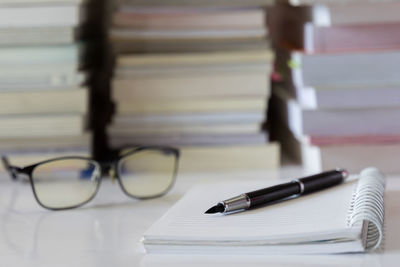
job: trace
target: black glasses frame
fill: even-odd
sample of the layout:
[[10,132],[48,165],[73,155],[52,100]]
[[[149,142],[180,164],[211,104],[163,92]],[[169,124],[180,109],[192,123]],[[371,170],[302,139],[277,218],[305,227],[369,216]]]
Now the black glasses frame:
[[[108,173],[112,179],[116,179],[122,191],[129,197],[137,199],[150,199],[159,197],[167,193],[175,183],[179,164],[180,152],[177,148],[161,146],[138,146],[136,147],[128,147],[123,149],[128,151],[115,157],[115,159],[107,161],[98,161],[89,157],[75,156],[70,156],[58,157],[38,162],[28,166],[22,167],[11,165],[7,157],[3,155],[1,158],[4,166],[6,170],[14,181],[18,180],[21,174],[27,177],[32,189],[35,199],[42,208],[53,210],[66,210],[80,207],[91,201],[97,194],[101,184],[104,175]],[[95,191],[89,199],[79,204],[60,208],[49,207],[45,205],[39,200],[34,184],[33,172],[35,168],[43,164],[64,159],[78,159],[90,161],[98,165],[101,171],[98,180]],[[118,170],[118,163],[126,157],[145,150],[156,150],[175,157],[174,166],[171,182],[165,190],[157,194],[143,197],[132,195],[126,190],[121,180],[120,174]]]

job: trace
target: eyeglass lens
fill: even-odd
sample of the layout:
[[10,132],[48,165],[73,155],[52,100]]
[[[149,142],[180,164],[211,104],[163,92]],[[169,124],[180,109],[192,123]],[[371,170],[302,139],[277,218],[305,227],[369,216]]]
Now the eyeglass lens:
[[101,169],[97,162],[85,159],[70,158],[72,159],[60,159],[46,162],[35,167],[32,173],[33,188],[36,198],[42,206],[53,209],[60,209],[78,206],[87,202],[95,195],[100,181]]
[[142,198],[154,197],[164,193],[169,189],[173,182],[175,177],[177,159],[175,154],[168,151],[147,149],[149,150],[134,151],[136,152],[127,155],[120,160],[118,164],[117,169],[121,184],[125,192],[133,197]]

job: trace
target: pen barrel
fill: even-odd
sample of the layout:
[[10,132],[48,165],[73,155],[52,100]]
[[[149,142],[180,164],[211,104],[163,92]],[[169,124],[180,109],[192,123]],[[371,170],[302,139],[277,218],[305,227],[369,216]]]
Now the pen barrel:
[[284,199],[286,198],[300,193],[300,185],[296,182],[290,182],[288,183],[280,184],[278,185],[262,189],[246,193],[250,200],[251,207],[272,202]]
[[304,187],[302,194],[306,194],[310,193],[331,187],[332,186],[337,185],[343,182],[347,175],[347,172],[343,170],[339,169],[337,170],[333,170],[303,178],[297,180],[302,183]]

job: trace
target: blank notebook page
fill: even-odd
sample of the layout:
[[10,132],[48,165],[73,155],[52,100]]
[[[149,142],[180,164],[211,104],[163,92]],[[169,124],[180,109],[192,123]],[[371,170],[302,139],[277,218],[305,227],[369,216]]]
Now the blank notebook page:
[[356,238],[361,235],[361,227],[350,228],[347,223],[347,218],[351,202],[353,191],[356,185],[356,180],[350,180],[343,184],[315,193],[303,196],[276,204],[261,207],[243,212],[227,215],[219,214],[203,214],[207,209],[215,205],[220,201],[240,194],[273,185],[278,183],[271,184],[267,182],[259,183],[261,181],[230,184],[203,185],[193,188],[174,206],[144,234],[144,240],[191,240],[200,241],[204,240],[211,241],[255,241],[260,240],[274,242],[303,242],[315,240],[324,240],[337,237]]

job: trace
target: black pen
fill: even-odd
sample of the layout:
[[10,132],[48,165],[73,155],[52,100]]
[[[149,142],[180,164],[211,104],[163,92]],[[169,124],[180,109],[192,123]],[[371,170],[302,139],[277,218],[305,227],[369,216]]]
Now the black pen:
[[335,185],[342,183],[349,175],[347,171],[343,169],[337,169],[333,170],[306,177],[293,180],[290,182],[246,193],[240,195],[220,202],[205,212],[206,214],[219,213],[228,213],[246,210],[256,206],[262,205],[294,196],[298,196],[322,190]]

